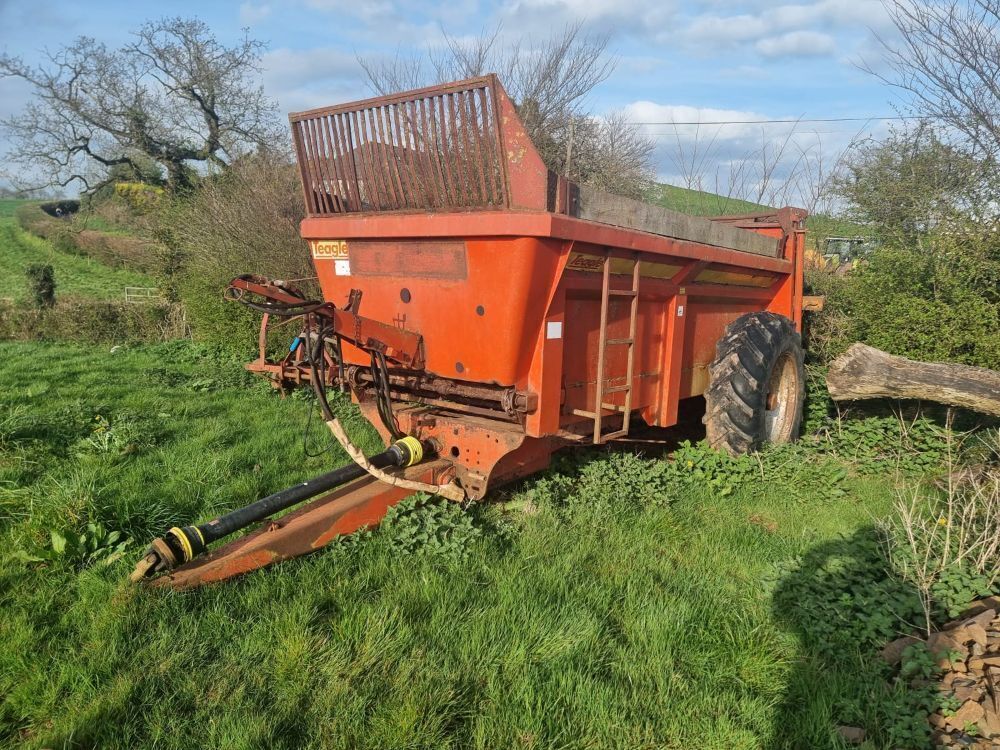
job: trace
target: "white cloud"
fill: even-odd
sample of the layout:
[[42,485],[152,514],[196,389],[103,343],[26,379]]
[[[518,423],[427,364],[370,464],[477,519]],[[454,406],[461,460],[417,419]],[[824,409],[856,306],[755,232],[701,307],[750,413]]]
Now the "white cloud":
[[640,100],[627,105],[625,111],[633,122],[650,123],[665,123],[753,121],[772,119],[766,115],[744,110],[696,107],[688,105],[668,104],[660,104],[646,100]]
[[399,14],[396,5],[390,0],[355,0],[346,2],[342,0],[306,0],[306,5],[310,8],[323,11],[334,11],[338,13],[344,13],[367,22],[372,22],[382,18],[390,18]]
[[240,22],[248,26],[256,25],[271,15],[272,9],[270,5],[266,4],[256,4],[252,2],[245,2],[240,5],[239,12]]
[[823,56],[831,54],[837,50],[837,44],[834,38],[828,34],[812,31],[792,31],[777,36],[764,38],[757,41],[753,47],[764,57],[771,58],[793,56],[797,57],[810,56]]
[[348,101],[368,95],[364,88],[362,71],[353,53],[336,48],[317,48],[302,50],[280,48],[266,53],[262,60],[264,89],[268,94],[277,98],[283,110],[296,111]]
[[772,30],[773,26],[766,22],[761,16],[745,15],[729,16],[704,15],[695,18],[683,33],[688,39],[696,42],[716,45],[720,44],[724,45],[756,40]]
[[336,48],[317,48],[298,50],[280,48],[264,53],[262,60],[266,90],[278,92],[285,89],[334,78],[339,79],[358,77],[361,70],[353,53]]
[[671,23],[676,13],[675,3],[671,0],[663,0],[653,3],[642,0],[506,0],[500,9],[499,15],[503,19],[506,29],[542,33],[576,22],[582,23],[588,30],[611,33],[618,32],[633,32],[657,38],[669,39]]
[[763,57],[832,55],[842,45],[853,46],[854,42],[837,41],[869,34],[869,28],[885,29],[888,19],[880,0],[819,0],[815,2],[772,6],[762,2],[756,7],[743,3],[737,6],[738,12],[725,13],[707,12],[694,15],[680,34],[681,38],[697,49],[737,48],[750,45]]

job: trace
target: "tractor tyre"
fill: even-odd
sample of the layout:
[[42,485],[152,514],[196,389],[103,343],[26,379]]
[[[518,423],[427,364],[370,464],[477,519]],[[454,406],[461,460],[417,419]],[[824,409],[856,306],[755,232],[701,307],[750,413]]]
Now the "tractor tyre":
[[727,326],[724,336],[717,345],[716,356],[709,369],[710,383],[705,395],[707,440],[712,447],[736,456],[755,451],[766,443],[785,443],[794,441],[798,436],[805,400],[804,359],[800,336],[790,319],[770,312],[755,312],[743,315]]

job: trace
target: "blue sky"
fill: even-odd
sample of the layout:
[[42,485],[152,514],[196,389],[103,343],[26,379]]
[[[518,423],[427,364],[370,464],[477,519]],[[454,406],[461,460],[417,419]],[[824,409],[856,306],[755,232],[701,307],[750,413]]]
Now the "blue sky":
[[[614,75],[595,92],[589,104],[595,114],[622,108],[637,122],[741,120],[877,116],[891,114],[898,105],[891,90],[856,67],[862,58],[876,64],[880,57],[875,35],[892,36],[880,0],[797,0],[784,5],[758,0],[717,0],[642,2],[638,0],[453,0],[449,2],[374,0],[255,0],[244,2],[177,1],[169,3],[133,1],[90,2],[0,0],[0,49],[35,61],[45,47],[52,49],[82,34],[114,44],[127,40],[129,31],[146,20],[164,15],[200,16],[223,39],[235,39],[243,28],[270,45],[264,60],[264,89],[287,111],[341,102],[368,95],[356,56],[376,57],[441,44],[441,27],[454,36],[472,35],[501,22],[504,35],[540,37],[573,21],[611,35],[609,51],[618,61]],[[678,145],[688,156],[699,148],[708,153],[704,173],[717,175],[734,157],[764,142],[779,144],[789,129],[787,125],[722,126],[650,126],[646,129],[658,139],[657,169],[662,178],[683,182]],[[859,132],[884,131],[885,123],[800,124],[794,141],[833,154]],[[0,118],[18,110],[30,94],[19,82],[0,79]]]

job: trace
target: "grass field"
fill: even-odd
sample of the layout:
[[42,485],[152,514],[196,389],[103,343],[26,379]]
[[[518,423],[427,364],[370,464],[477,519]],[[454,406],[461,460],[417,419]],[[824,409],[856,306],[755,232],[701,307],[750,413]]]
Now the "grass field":
[[712,193],[665,184],[656,184],[647,197],[647,200],[674,210],[693,215],[704,216],[735,215],[766,211],[770,210],[769,207],[735,198],[730,198]]
[[[696,449],[671,463],[660,455],[639,459],[626,450],[575,454],[546,475],[495,494],[493,503],[464,511],[438,506],[402,514],[382,528],[304,558],[207,590],[178,594],[133,587],[124,580],[149,540],[173,525],[201,521],[346,462],[316,421],[304,435],[311,402],[298,394],[284,400],[243,371],[241,359],[186,340],[116,349],[55,343],[0,343],[0,563],[0,747],[73,748],[700,748],[843,748],[835,727],[859,724],[872,732],[866,748],[897,747],[900,721],[926,722],[887,682],[872,645],[910,627],[893,618],[892,596],[906,595],[879,565],[872,523],[889,510],[897,480],[890,465],[877,472],[856,470],[857,445],[844,452],[774,452],[740,465],[739,482]],[[156,285],[154,281],[61,252],[18,229],[12,217],[16,201],[0,201],[0,263],[15,271],[0,281],[0,296],[24,294],[20,268],[43,259],[55,267],[58,293],[116,299],[125,284]],[[107,565],[52,551],[52,532],[71,540],[92,522],[130,537],[124,556]],[[361,447],[377,450],[376,434],[349,404],[337,408]],[[664,189],[663,199],[679,210],[718,214],[707,197]],[[880,623],[864,641],[855,639],[860,612]],[[414,527],[442,543],[412,544]],[[690,482],[663,481],[669,471],[688,471]],[[725,213],[757,208],[729,205]]]
[[[374,748],[835,748],[838,723],[874,727],[874,747],[890,746],[879,732],[894,697],[861,645],[826,659],[811,633],[819,604],[827,621],[851,592],[814,586],[816,569],[834,560],[841,566],[892,500],[888,476],[846,478],[842,488],[801,473],[814,461],[752,476],[731,493],[708,480],[681,491],[648,491],[665,458],[622,464],[631,455],[595,453],[565,471],[592,477],[566,500],[552,500],[559,475],[532,481],[499,496],[510,503],[470,510],[460,534],[449,536],[451,557],[401,547],[392,528],[215,588],[180,595],[131,587],[124,579],[148,539],[176,523],[202,520],[346,461],[339,448],[317,458],[303,457],[303,431],[310,402],[296,397],[283,400],[244,374],[239,364],[186,341],[116,351],[60,345],[0,343],[0,609],[0,743],[4,746],[88,748],[291,747]],[[96,520],[135,539],[125,558],[103,568],[60,559],[44,564],[23,561],[47,547],[51,530],[69,534]],[[375,448],[374,436],[348,404],[339,408],[366,451]],[[327,444],[314,420],[310,451]]]
[[6,297],[22,302],[29,293],[24,271],[31,263],[47,263],[53,266],[56,283],[56,296],[67,295],[109,300],[124,300],[124,286],[156,287],[158,282],[148,276],[130,271],[109,268],[89,258],[57,250],[50,242],[30,234],[19,228],[12,214],[21,201],[0,200],[0,265],[5,271],[0,277],[0,298]]

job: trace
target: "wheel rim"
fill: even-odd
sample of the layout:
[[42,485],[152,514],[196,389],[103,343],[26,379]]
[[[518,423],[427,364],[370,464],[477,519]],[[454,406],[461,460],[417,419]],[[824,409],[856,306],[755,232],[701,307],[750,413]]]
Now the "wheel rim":
[[768,443],[781,443],[790,441],[795,426],[793,410],[795,409],[798,390],[798,370],[792,351],[786,351],[779,357],[771,371],[765,402],[764,421],[764,437]]

